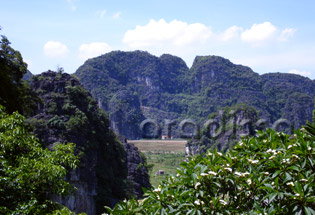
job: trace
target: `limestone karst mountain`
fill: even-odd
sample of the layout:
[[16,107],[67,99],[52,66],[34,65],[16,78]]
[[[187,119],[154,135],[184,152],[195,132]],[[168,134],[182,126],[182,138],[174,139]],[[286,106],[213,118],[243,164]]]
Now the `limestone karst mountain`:
[[[248,67],[234,64],[225,58],[214,56],[197,56],[191,68],[188,68],[184,61],[178,57],[166,54],[158,57],[142,51],[125,52],[119,51],[114,51],[107,54],[87,60],[83,65],[79,67],[75,74],[83,85],[109,114],[111,125],[116,132],[132,139],[141,137],[139,126],[142,121],[147,118],[157,120],[162,126],[165,119],[175,120],[177,127],[182,119],[191,118],[201,125],[205,122],[210,114],[218,111],[223,108],[239,104],[245,104],[254,108],[259,112],[259,117],[263,118],[272,123],[279,119],[284,117],[292,123],[292,127],[298,128],[308,120],[311,120],[315,93],[315,81],[299,75],[279,73],[272,73],[261,75],[253,71]],[[174,137],[179,136],[178,132],[174,131]]]
[[[81,85],[77,79],[66,73],[59,73],[48,71],[32,78],[31,87],[38,94],[42,101],[38,104],[38,108],[28,120],[29,125],[45,147],[50,147],[55,143],[74,142],[78,148],[76,153],[80,154],[80,166],[68,175],[68,180],[74,184],[77,190],[73,196],[56,199],[75,212],[85,212],[92,215],[104,213],[104,205],[113,206],[118,200],[137,195],[139,198],[142,194],[141,187],[150,187],[147,169],[140,158],[138,150],[126,143],[122,144],[114,133],[110,128],[110,123],[104,111],[98,108],[97,103],[85,89]],[[136,176],[134,172],[138,164],[142,166],[137,169]],[[137,181],[131,177],[138,176]],[[139,159],[132,159],[135,157]]]

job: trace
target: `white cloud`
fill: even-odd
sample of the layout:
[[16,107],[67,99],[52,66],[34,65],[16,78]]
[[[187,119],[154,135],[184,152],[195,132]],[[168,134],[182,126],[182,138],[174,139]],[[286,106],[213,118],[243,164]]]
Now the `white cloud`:
[[284,30],[280,30],[270,22],[263,22],[265,23],[258,24],[254,24],[251,28],[244,31],[241,35],[241,39],[245,42],[250,43],[253,47],[257,47],[262,46],[270,42],[278,40],[284,42],[293,37],[293,36],[296,31],[296,29],[290,28],[285,28]]
[[67,0],[67,2],[69,5],[72,11],[75,11],[77,8],[74,3],[80,0]]
[[170,45],[175,46],[181,46],[195,44],[201,44],[207,41],[207,39],[213,34],[210,28],[200,23],[188,24],[185,22],[174,20],[168,23],[163,19],[156,21],[152,19],[147,25],[142,26],[138,26],[133,30],[128,30],[125,34],[123,40],[129,47],[136,48],[142,48],[152,46],[166,46]]
[[232,26],[227,29],[221,34],[218,35],[218,40],[223,41],[228,41],[234,38],[240,37],[239,36],[239,34],[242,30],[242,28],[235,25],[233,26]]
[[121,14],[121,12],[116,12],[113,16],[114,19],[119,19]]
[[82,60],[87,60],[85,59],[96,57],[102,54],[104,54],[112,50],[112,49],[107,43],[97,42],[93,42],[95,43],[86,44],[82,44],[79,49],[79,58]]
[[43,48],[44,52],[45,55],[49,57],[63,57],[67,55],[69,51],[66,45],[63,44],[57,41],[48,41],[44,46]]
[[288,71],[288,73],[301,75],[304,76],[309,76],[307,77],[311,76],[311,73],[307,71],[301,71],[296,69],[292,69]]
[[103,11],[99,11],[97,12],[100,17],[100,18],[104,18],[105,14],[106,16],[107,11],[105,10],[101,10]]
[[265,22],[261,24],[254,24],[251,28],[244,31],[241,35],[241,39],[246,42],[250,43],[252,46],[257,47],[255,46],[260,46],[271,40],[275,38],[277,30],[277,28],[269,22]]
[[293,37],[296,31],[296,29],[291,28],[288,28],[284,29],[281,33],[281,34],[279,38],[280,41],[288,41],[288,39]]

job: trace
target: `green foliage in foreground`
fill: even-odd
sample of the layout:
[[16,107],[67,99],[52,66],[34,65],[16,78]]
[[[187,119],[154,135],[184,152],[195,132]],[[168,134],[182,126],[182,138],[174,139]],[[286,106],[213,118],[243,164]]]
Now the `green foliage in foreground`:
[[302,129],[297,131],[292,136],[269,129],[264,132],[258,132],[256,137],[248,137],[243,139],[232,149],[224,153],[213,150],[204,155],[190,158],[188,162],[180,164],[182,168],[177,170],[177,175],[166,180],[159,186],[153,190],[147,190],[144,200],[130,200],[117,204],[114,209],[106,208],[110,214],[315,214],[315,143],[315,139]]
[[73,186],[64,180],[68,170],[73,169],[78,166],[78,157],[73,154],[75,148],[75,144],[55,144],[52,150],[47,149],[43,149],[39,143],[37,138],[27,132],[24,126],[24,117],[15,112],[11,115],[6,114],[0,105],[0,214],[74,214],[66,208],[51,200],[52,195],[69,195],[73,189]]

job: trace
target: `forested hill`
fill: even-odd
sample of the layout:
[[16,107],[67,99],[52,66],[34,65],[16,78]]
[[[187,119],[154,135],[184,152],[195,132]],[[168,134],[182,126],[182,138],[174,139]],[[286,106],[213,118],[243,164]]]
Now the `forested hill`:
[[109,128],[110,123],[104,111],[98,108],[97,104],[90,95],[81,85],[77,79],[66,73],[49,71],[33,77],[31,81],[31,89],[35,91],[42,100],[37,105],[37,109],[27,121],[29,126],[33,132],[40,140],[44,146],[50,148],[57,143],[61,143],[72,142],[76,144],[76,149],[80,156],[80,166],[73,172],[69,174],[67,180],[74,184],[77,189],[73,196],[57,200],[71,210],[77,212],[85,212],[88,214],[101,214],[104,210],[104,205],[113,206],[117,201],[132,196],[136,196],[141,197],[142,193],[141,187],[149,188],[148,175],[137,149],[134,148],[126,143],[120,143],[117,137]]
[[217,56],[197,56],[194,61],[192,67],[188,68],[184,61],[178,57],[166,54],[159,57],[153,56],[147,52],[139,51],[129,52],[115,51],[86,61],[83,65],[79,67],[75,74],[80,80],[83,85],[109,114],[113,128],[117,132],[130,138],[139,138],[139,125],[144,118],[151,118],[160,121],[166,119],[174,119],[178,122],[185,118],[192,118],[201,123],[212,113],[222,108],[242,103],[253,107],[260,112],[260,116],[272,122],[282,117],[292,122],[294,127],[298,128],[308,120],[311,120],[315,93],[315,81],[308,78],[293,74],[273,73],[261,75],[252,71],[249,67],[234,64],[227,59]]

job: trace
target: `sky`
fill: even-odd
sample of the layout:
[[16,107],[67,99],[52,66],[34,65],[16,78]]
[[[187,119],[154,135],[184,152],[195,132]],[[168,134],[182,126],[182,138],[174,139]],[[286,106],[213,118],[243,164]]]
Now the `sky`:
[[88,59],[116,50],[128,51],[143,50],[157,56],[167,53],[181,57],[190,68],[196,56],[217,55],[228,59],[235,64],[240,64],[251,67],[254,71],[260,74],[273,72],[294,73],[315,79],[315,1],[311,0],[298,1],[294,0],[193,0],[158,0],[135,0],[131,1],[123,0],[110,1],[106,0],[10,0],[0,0],[0,24],[2,28],[0,34],[8,37],[13,48],[21,52],[24,60],[28,65],[28,69],[34,74],[39,74],[48,70],[56,70],[61,67],[68,73],[72,73]]

